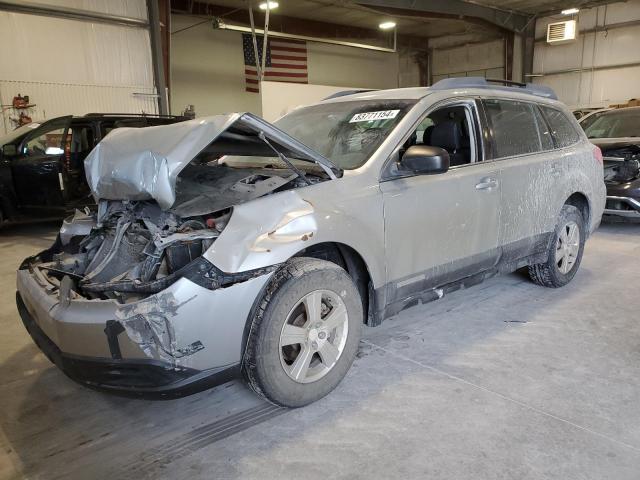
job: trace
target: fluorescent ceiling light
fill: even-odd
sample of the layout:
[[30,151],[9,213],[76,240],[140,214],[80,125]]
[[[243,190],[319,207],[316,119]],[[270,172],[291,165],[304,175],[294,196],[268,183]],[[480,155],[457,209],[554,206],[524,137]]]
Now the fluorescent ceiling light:
[[392,29],[396,27],[396,23],[392,21],[387,21],[379,24],[379,28],[383,30],[387,30]]
[[266,10],[268,6],[269,10],[272,10],[278,8],[279,4],[277,1],[270,1],[266,2],[263,2],[259,4],[259,8],[262,10]]
[[576,14],[580,11],[579,10],[578,8],[569,8],[571,9],[566,9],[561,12],[564,15],[569,15]]

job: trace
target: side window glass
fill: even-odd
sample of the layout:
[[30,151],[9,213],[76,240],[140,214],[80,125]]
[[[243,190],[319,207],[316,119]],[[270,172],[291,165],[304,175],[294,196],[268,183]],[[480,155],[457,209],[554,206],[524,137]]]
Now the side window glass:
[[539,109],[534,107],[534,111],[536,118],[536,122],[538,126],[538,131],[540,140],[544,151],[552,150],[554,147],[553,139],[549,128]]
[[491,125],[491,129],[496,151],[495,157],[499,158],[538,152],[543,149],[534,111],[534,107],[531,103],[507,100],[488,99],[484,101],[485,109]]
[[41,134],[29,140],[23,147],[23,154],[27,156],[56,155],[61,155],[65,153],[65,145],[63,145],[65,137],[66,128],[59,128]]
[[551,129],[551,132],[556,142],[557,147],[560,148],[566,147],[576,143],[580,140],[580,136],[567,116],[560,110],[550,107],[541,106],[543,112]]
[[442,148],[448,152],[450,157],[450,166],[457,166],[475,162],[477,157],[476,146],[473,136],[474,128],[468,123],[472,117],[468,108],[462,105],[455,105],[439,108],[432,112],[421,121],[416,130],[409,138],[403,147],[404,151],[413,145],[428,145]]

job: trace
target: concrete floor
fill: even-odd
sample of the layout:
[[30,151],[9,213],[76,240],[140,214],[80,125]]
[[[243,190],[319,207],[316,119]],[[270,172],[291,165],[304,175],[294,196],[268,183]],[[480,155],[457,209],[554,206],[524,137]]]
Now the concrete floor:
[[518,274],[500,277],[430,304],[412,308],[375,329],[366,329],[359,356],[346,379],[331,396],[298,411],[276,408],[258,400],[239,381],[180,400],[158,402],[124,399],[88,390],[67,379],[40,354],[23,329],[14,306],[14,271],[23,257],[47,246],[53,238],[53,226],[23,227],[0,231],[0,478],[93,479],[103,478],[240,479],[304,478],[493,479],[640,479],[640,300],[638,285],[640,266],[640,225],[606,224],[589,241],[580,272],[569,286],[555,291],[537,287]]

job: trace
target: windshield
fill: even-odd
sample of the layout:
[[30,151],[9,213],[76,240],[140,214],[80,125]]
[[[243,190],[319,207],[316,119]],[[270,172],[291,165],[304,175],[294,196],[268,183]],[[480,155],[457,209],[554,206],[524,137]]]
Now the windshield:
[[640,108],[624,109],[608,111],[593,114],[581,124],[588,138],[592,139],[597,138],[609,138],[640,137]]
[[367,100],[321,104],[297,109],[273,123],[279,128],[312,149],[326,157],[342,169],[354,169],[363,165],[378,148],[407,112],[417,102],[413,100]]
[[0,138],[0,147],[9,144],[13,143],[22,136],[34,129],[39,127],[40,124],[34,122],[20,127],[10,132],[6,135]]

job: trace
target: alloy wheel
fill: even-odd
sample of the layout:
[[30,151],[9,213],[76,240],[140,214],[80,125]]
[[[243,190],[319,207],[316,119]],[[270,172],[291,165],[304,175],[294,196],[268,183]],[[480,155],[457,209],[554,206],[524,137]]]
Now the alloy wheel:
[[559,271],[563,274],[568,274],[575,265],[580,248],[580,231],[576,222],[570,221],[563,226],[559,233],[556,246],[555,257],[556,265]]
[[290,378],[299,383],[310,383],[318,380],[330,372],[337,362],[343,351],[346,343],[348,332],[348,315],[346,307],[341,297],[336,293],[329,290],[315,290],[302,298],[290,311],[281,331],[279,342],[279,349],[281,364],[285,372]]

